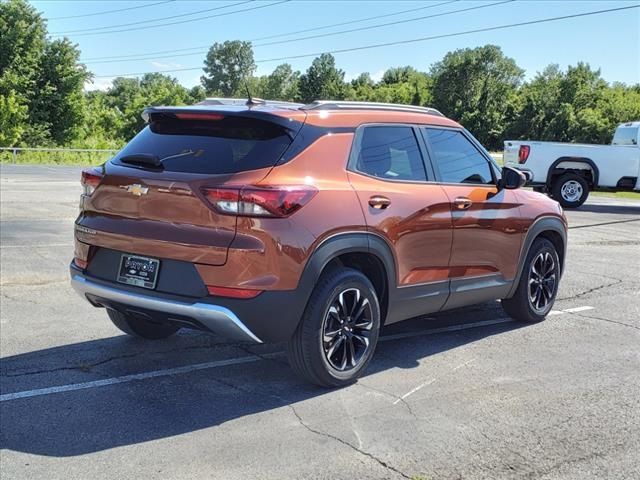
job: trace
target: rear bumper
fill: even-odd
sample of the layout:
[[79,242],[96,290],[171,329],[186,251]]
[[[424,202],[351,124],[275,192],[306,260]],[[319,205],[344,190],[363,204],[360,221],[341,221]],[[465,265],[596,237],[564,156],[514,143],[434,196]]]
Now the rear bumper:
[[[147,290],[142,288],[118,283],[112,280],[112,275],[106,275],[109,279],[92,274],[90,265],[89,270],[82,270],[72,262],[70,266],[71,284],[78,293],[96,307],[103,307],[140,316],[161,323],[175,323],[183,326],[213,333],[232,340],[259,343],[275,343],[288,341],[297,327],[304,310],[311,288],[301,288],[284,291],[266,291],[251,299],[240,299],[203,295],[196,290],[186,288],[191,294],[179,293],[180,289],[170,282],[163,285],[164,289]],[[175,271],[185,284],[189,282],[186,273],[182,271]],[[173,272],[165,261],[165,274]]]
[[179,319],[194,319],[207,330],[230,339],[263,343],[232,311],[223,306],[199,302],[189,303],[154,297],[104,285],[88,279],[80,274],[76,273],[72,270],[71,284],[73,288],[93,305],[106,306],[118,305],[143,311],[160,312],[170,320],[173,315]]

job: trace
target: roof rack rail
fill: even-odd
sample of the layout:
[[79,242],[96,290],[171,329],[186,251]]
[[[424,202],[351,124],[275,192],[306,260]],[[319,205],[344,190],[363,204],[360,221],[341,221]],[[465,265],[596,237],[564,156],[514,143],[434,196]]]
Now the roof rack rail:
[[[195,104],[198,105],[233,105],[244,106],[248,105],[248,99],[244,98],[234,98],[212,97],[208,97],[203,100]],[[255,98],[253,98],[253,105],[266,105],[287,107],[295,109],[299,109],[305,105],[292,102],[273,100],[266,100]]]
[[304,106],[300,109],[307,110],[334,110],[357,109],[386,110],[428,114],[440,116],[444,116],[441,112],[434,108],[410,105],[375,102],[351,101],[340,101],[318,100]]

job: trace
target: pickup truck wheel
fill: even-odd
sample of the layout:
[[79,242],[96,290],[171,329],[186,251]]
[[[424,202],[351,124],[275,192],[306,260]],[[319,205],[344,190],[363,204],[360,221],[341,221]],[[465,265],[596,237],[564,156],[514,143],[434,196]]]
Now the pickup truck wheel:
[[561,176],[555,180],[552,186],[551,191],[553,198],[559,202],[563,208],[576,208],[582,205],[586,200],[589,194],[589,186],[586,180],[579,175],[572,173],[568,173]]
[[324,273],[312,293],[302,318],[287,347],[288,358],[292,368],[300,377],[314,384],[326,387],[338,387],[347,385],[355,381],[361,374],[372,358],[378,339],[381,317],[379,304],[375,289],[367,277],[357,270],[346,268],[337,268]]
[[107,309],[108,316],[114,325],[123,332],[129,335],[141,338],[153,340],[163,339],[172,335],[178,331],[180,327],[168,324],[160,324],[133,317],[111,309]]
[[510,298],[501,300],[502,307],[508,315],[516,320],[531,323],[541,322],[552,309],[557,294],[560,277],[560,267],[559,256],[553,243],[543,238],[538,238],[533,243],[526,258],[524,267],[515,294]]

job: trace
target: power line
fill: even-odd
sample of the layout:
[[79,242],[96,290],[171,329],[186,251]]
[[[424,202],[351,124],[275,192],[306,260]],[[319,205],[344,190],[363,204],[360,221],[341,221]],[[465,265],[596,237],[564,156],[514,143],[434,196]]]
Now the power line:
[[102,15],[119,12],[137,9],[145,8],[157,5],[174,2],[176,0],[165,0],[149,4],[136,6],[113,10],[103,11],[84,14],[75,15],[58,17],[51,17],[46,20],[59,20],[77,18],[93,16]]
[[504,0],[498,2],[456,10],[403,20],[394,21],[370,26],[362,27],[334,32],[314,35],[286,40],[280,40],[272,42],[257,44],[254,46],[267,46],[291,42],[325,37],[335,35],[349,33],[400,24],[408,23],[458,13],[481,9],[507,3],[511,3],[516,0]]
[[[283,40],[253,45],[256,47],[266,46],[307,40],[310,39],[325,37],[384,27],[394,25],[420,21],[431,18],[480,9],[502,4],[514,2],[516,0],[504,0],[498,2],[456,10],[414,18],[363,27],[352,29],[313,35],[311,36]],[[154,60],[179,56],[183,56],[186,54],[177,55],[171,53],[170,55],[143,57],[139,57],[125,60],[108,60],[97,62],[88,62],[91,63],[119,63],[123,61],[135,61]],[[193,55],[206,53],[208,49],[187,54],[185,55]],[[448,4],[453,2],[444,2]]]
[[[627,10],[636,8],[640,8],[640,4],[628,6],[587,12],[576,14],[553,17],[510,24],[489,27],[446,34],[437,35],[404,40],[367,45],[321,52],[308,53],[284,57],[256,60],[256,63],[264,63],[312,57],[316,57],[324,53],[335,54],[407,44],[465,35],[512,28],[537,24],[557,21]],[[149,73],[164,73],[201,70],[202,66],[167,70],[157,72],[141,72],[112,75],[104,75],[96,76],[93,78],[108,78],[134,76],[143,75]]]
[[229,15],[261,9],[291,1],[292,0],[280,0],[272,3],[259,5],[257,6],[234,11],[200,17],[198,18],[165,23],[161,24],[138,27],[116,30],[94,32],[94,31],[83,33],[79,33],[73,36],[85,36],[118,33],[136,30],[137,31],[160,27],[186,23]]
[[235,3],[216,7],[183,14],[157,18],[122,24],[108,26],[88,28],[82,29],[59,32],[53,32],[52,35],[62,35],[81,32],[90,32],[102,30],[109,30],[116,28],[153,22],[173,19],[182,17],[189,16],[232,7],[256,1],[254,0],[245,0]]
[[253,39],[250,41],[257,41],[270,39],[284,36],[288,36],[302,33],[306,33],[323,29],[337,27],[371,20],[375,20],[392,16],[424,10],[460,1],[461,0],[450,0],[444,2],[401,11],[398,12],[380,15],[354,20],[328,25],[311,28],[285,33],[274,34]]
[[[253,45],[256,47],[266,46],[307,40],[310,39],[319,38],[367,30],[389,26],[425,20],[426,19],[444,16],[452,14],[481,9],[507,3],[513,2],[516,0],[504,0],[498,2],[456,10],[435,14],[391,22],[352,29],[313,35],[311,36],[283,40]],[[117,63],[135,61],[154,60],[179,56],[194,55],[206,53],[208,49],[180,55],[173,54],[158,56],[139,57],[123,60],[110,60],[87,62],[88,63]],[[453,2],[444,2],[448,4]]]
[[[284,36],[288,36],[301,33],[306,33],[323,29],[341,26],[389,17],[437,7],[443,5],[460,1],[461,0],[450,0],[441,3],[419,7],[392,13],[381,15],[357,19],[345,22],[320,26],[291,32],[283,33],[250,39],[250,42]],[[208,49],[211,45],[203,45],[201,46],[142,53],[119,56],[91,57],[83,60],[84,63],[112,63],[103,60],[117,59],[116,60],[132,58],[152,56],[158,58],[156,55],[191,51],[196,50]],[[169,57],[160,57],[164,59]],[[198,54],[203,52],[197,51]]]

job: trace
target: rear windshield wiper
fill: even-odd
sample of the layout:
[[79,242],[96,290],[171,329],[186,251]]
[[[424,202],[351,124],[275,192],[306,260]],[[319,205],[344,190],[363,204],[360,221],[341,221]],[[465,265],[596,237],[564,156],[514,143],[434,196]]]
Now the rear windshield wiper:
[[157,168],[161,168],[163,167],[162,163],[166,160],[191,155],[197,153],[192,150],[188,150],[177,154],[170,155],[162,158],[160,158],[156,155],[150,154],[136,154],[126,155],[120,158],[121,162],[125,163],[151,166]]

